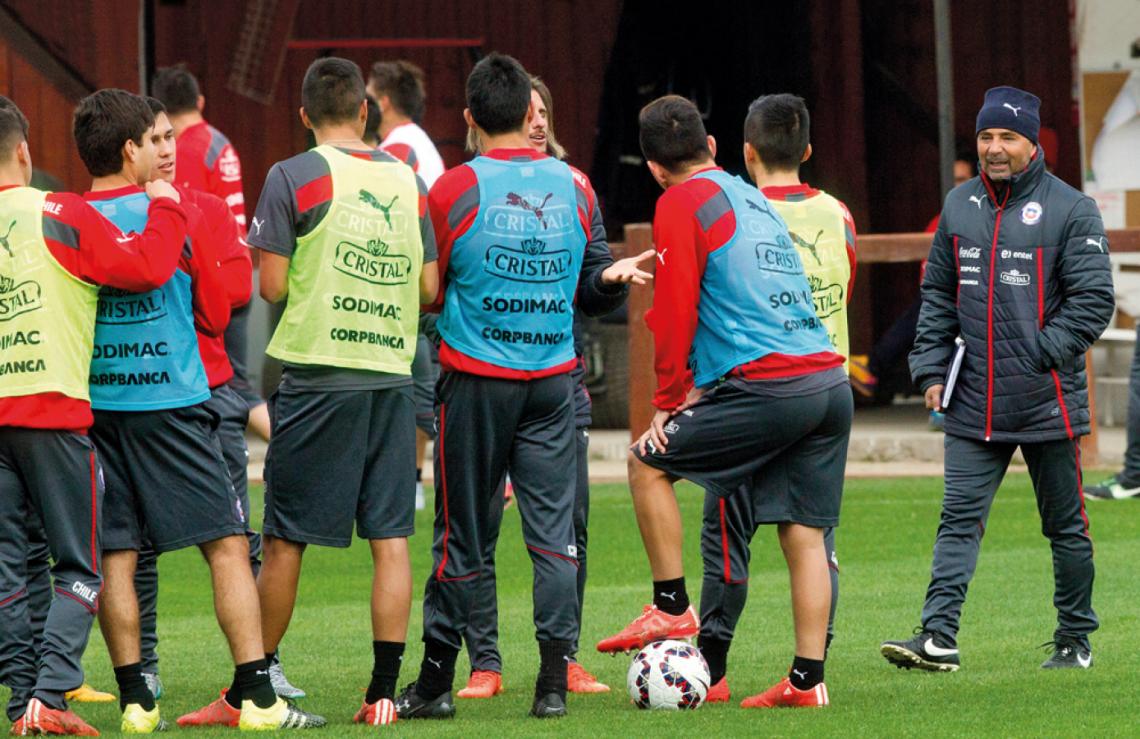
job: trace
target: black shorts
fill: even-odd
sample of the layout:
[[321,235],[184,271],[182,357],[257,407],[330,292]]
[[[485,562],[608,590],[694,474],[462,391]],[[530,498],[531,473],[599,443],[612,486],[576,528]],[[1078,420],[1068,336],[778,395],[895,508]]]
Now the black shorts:
[[97,448],[106,479],[102,540],[104,550],[138,550],[146,538],[159,554],[245,532],[247,515],[237,500],[216,434],[218,419],[203,403],[183,408],[142,412],[95,411],[90,435]]
[[265,465],[265,509],[263,534],[291,541],[338,547],[350,546],[354,520],[361,539],[406,538],[414,533],[415,480],[415,414],[412,386],[373,390],[298,391],[284,381],[270,399],[271,437]]
[[644,456],[634,446],[631,452],[647,465],[695,483],[720,496],[729,496],[745,485],[755,485],[762,495],[773,500],[757,522],[791,521],[814,527],[836,526],[838,522],[853,407],[850,386],[845,382],[803,396],[775,397],[767,393],[763,381],[729,380],[709,390],[693,407],[671,417],[664,428],[669,442],[664,451],[653,450],[650,443]]

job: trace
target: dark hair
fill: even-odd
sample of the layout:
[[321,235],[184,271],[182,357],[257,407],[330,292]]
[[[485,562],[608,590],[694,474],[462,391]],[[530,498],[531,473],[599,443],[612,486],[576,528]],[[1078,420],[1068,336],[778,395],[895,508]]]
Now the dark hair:
[[168,110],[162,101],[155,97],[149,96],[143,96],[152,113],[156,116],[161,113],[168,113]]
[[27,141],[29,127],[27,119],[13,101],[6,97],[0,95],[0,157],[6,157],[15,146],[22,141]]
[[689,99],[676,95],[666,95],[655,100],[643,107],[639,114],[639,142],[642,153],[646,160],[655,162],[671,172],[679,171],[688,165],[706,161],[712,157],[708,147],[707,133],[697,107]]
[[475,65],[466,82],[466,103],[475,122],[486,133],[493,135],[519,130],[524,125],[531,98],[532,86],[530,76],[519,62],[510,56],[492,52]]
[[156,73],[151,85],[151,93],[163,103],[170,114],[177,114],[197,110],[197,102],[200,95],[199,85],[193,74],[189,72],[183,64],[170,67],[159,68]]
[[797,171],[809,144],[810,128],[810,116],[804,100],[796,95],[786,93],[761,96],[750,104],[744,125],[744,141],[750,144],[759,157],[764,167],[770,171]]
[[382,114],[378,104],[372,96],[366,95],[365,101],[367,106],[367,115],[363,138],[367,144],[369,139],[374,139],[378,145],[380,138],[379,130],[382,118]]
[[141,146],[144,134],[154,123],[154,115],[145,100],[140,96],[121,89],[110,88],[96,91],[79,102],[73,117],[73,133],[81,158],[91,176],[100,177],[118,173],[123,167],[122,148],[129,139]]
[[370,69],[369,86],[376,90],[377,96],[387,95],[395,109],[401,114],[417,122],[421,121],[424,114],[426,97],[424,82],[424,72],[420,67],[406,60],[375,62]]
[[352,61],[336,57],[327,57],[315,60],[309,67],[302,83],[302,105],[311,123],[315,126],[348,122],[357,119],[360,106],[365,97],[365,88],[360,68]]

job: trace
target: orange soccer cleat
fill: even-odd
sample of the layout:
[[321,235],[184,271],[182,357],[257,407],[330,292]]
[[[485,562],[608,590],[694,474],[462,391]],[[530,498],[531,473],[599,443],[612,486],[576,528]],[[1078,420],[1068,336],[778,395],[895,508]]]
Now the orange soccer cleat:
[[482,699],[491,698],[503,691],[501,673],[487,670],[475,670],[471,674],[465,687],[457,692],[457,697],[467,699]]
[[740,706],[744,708],[805,707],[825,707],[830,703],[826,685],[822,682],[807,690],[800,690],[791,685],[790,678],[786,677],[778,683],[762,693],[745,699]]
[[238,727],[241,715],[240,709],[234,708],[225,699],[227,689],[222,689],[220,697],[202,708],[177,718],[177,724],[182,727],[199,726],[215,726]]
[[390,725],[397,721],[397,713],[394,703],[391,699],[382,698],[373,703],[364,703],[353,719],[354,723],[361,723],[374,726]]
[[643,613],[618,634],[603,640],[597,644],[597,651],[605,653],[638,650],[653,642],[669,639],[685,639],[696,635],[700,629],[699,620],[691,604],[682,615],[676,616],[665,613],[653,605],[648,605],[643,608]]
[[54,709],[42,703],[39,699],[34,698],[29,701],[25,714],[12,728],[11,733],[16,735],[18,726],[22,735],[58,735],[99,736],[99,732],[70,710]]
[[722,678],[710,687],[705,698],[705,703],[715,703],[728,702],[731,696],[726,676]]
[[609,686],[602,683],[592,674],[576,662],[568,662],[567,669],[567,688],[569,692],[583,694],[603,693],[611,691]]

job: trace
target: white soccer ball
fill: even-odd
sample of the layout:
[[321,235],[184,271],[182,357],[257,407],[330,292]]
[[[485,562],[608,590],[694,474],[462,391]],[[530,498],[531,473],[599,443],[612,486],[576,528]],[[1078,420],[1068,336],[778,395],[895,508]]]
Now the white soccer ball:
[[681,710],[698,708],[703,702],[708,691],[710,678],[708,667],[702,655],[696,647],[681,641],[667,640],[648,645],[634,657],[627,674],[627,689],[634,704],[643,709]]

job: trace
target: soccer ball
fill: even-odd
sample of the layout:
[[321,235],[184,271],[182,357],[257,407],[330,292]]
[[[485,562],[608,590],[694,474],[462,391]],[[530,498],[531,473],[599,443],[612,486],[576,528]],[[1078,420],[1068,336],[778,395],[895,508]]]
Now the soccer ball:
[[660,709],[669,710],[696,709],[704,702],[709,686],[710,677],[707,664],[697,648],[684,642],[669,640],[652,643],[643,649],[634,657],[627,674],[627,688],[633,703],[642,709]]

